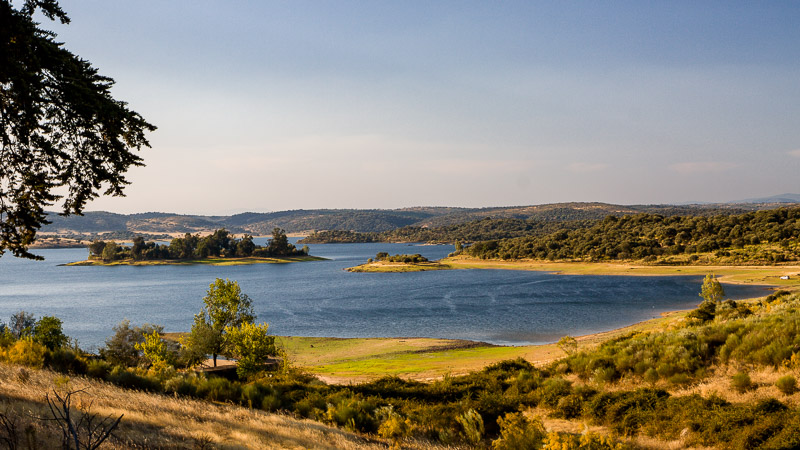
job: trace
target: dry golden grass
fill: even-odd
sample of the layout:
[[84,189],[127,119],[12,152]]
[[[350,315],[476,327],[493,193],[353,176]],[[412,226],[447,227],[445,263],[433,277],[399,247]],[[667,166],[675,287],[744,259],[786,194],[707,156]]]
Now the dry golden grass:
[[798,378],[798,372],[785,369],[776,370],[770,367],[761,367],[746,371],[749,375],[753,384],[752,388],[743,393],[736,392],[731,386],[731,376],[739,372],[740,368],[729,365],[715,368],[714,372],[700,383],[680,389],[674,389],[671,393],[675,395],[685,395],[698,394],[707,397],[713,394],[721,397],[728,401],[736,403],[754,403],[764,399],[773,398],[777,399],[791,407],[800,407],[800,391],[790,395],[782,394],[775,384],[776,380],[785,375],[792,375]]
[[[73,404],[84,408],[91,404],[91,412],[106,416],[124,416],[114,437],[105,443],[103,448],[212,448],[231,449],[258,448],[291,449],[370,449],[387,448],[388,444],[382,440],[364,437],[308,420],[299,420],[285,415],[273,414],[232,405],[180,398],[123,389],[107,383],[81,377],[72,378],[64,385],[63,376],[46,370],[33,370],[0,363],[0,413],[17,417],[20,424],[20,437],[24,438],[23,429],[29,425],[34,429],[38,448],[52,448],[60,446],[61,438],[55,424],[36,419],[49,416],[44,396],[54,388],[62,392],[66,390],[84,390]],[[410,442],[408,448],[440,448],[426,443]]]

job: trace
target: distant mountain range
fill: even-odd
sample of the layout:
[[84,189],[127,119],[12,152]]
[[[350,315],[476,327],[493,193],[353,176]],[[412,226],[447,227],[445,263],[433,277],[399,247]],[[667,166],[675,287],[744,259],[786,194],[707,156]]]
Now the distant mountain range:
[[792,194],[788,193],[786,194],[782,194],[769,197],[755,198],[738,201],[733,203],[800,203],[800,194]]
[[186,215],[151,212],[125,215],[107,212],[88,212],[83,216],[62,217],[52,212],[47,218],[53,222],[40,230],[45,233],[68,234],[95,234],[107,232],[124,232],[150,234],[201,233],[224,227],[234,233],[249,233],[255,235],[269,235],[274,227],[280,227],[290,234],[324,230],[343,230],[363,232],[382,232],[407,226],[434,227],[460,224],[489,217],[496,218],[532,219],[548,222],[601,219],[609,215],[626,215],[640,213],[652,213],[666,215],[699,215],[738,214],[750,211],[775,208],[790,203],[800,204],[800,195],[787,194],[764,199],[755,199],[734,203],[682,205],[618,205],[602,203],[563,203],[523,206],[478,208],[434,207],[417,207],[387,210],[373,209],[364,210],[342,209],[295,210],[267,213],[244,213],[227,216]]

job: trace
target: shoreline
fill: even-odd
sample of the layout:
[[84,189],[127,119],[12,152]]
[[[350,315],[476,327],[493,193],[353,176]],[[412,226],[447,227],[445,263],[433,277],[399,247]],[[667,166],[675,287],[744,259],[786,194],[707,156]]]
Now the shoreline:
[[[430,270],[466,270],[464,269],[542,271],[562,275],[643,276],[703,276],[711,273],[719,277],[720,281],[731,284],[755,284],[786,288],[800,288],[800,265],[740,265],[734,266],[712,265],[646,265],[627,262],[563,262],[528,260],[485,260],[458,256],[454,256],[431,262],[426,265],[418,264],[388,263],[378,262],[366,263],[345,269],[350,272],[369,272],[376,273],[399,272],[410,272]],[[790,277],[786,280],[780,278],[784,276]]]

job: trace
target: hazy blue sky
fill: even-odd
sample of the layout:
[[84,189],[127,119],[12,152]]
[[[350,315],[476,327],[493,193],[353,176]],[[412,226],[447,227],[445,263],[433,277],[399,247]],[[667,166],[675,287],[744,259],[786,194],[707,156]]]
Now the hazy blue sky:
[[102,198],[87,209],[123,212],[162,211],[205,214],[309,208],[390,208],[421,205],[492,206],[574,201],[600,201],[625,204],[731,200],[800,190],[800,3],[787,1],[751,2],[719,1],[544,2],[316,1],[155,1],[61,0],[73,23],[65,27],[45,22],[43,28],[56,29],[65,46],[116,80],[115,95],[160,128],[149,136],[153,147],[142,152],[148,166],[131,170],[127,198]]

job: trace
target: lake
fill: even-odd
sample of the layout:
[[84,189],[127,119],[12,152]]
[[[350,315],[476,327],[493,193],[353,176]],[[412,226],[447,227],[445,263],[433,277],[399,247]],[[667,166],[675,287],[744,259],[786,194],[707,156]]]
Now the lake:
[[[379,252],[418,253],[435,260],[454,250],[448,245],[375,244],[310,244],[311,254],[330,259],[316,262],[230,266],[153,266],[67,267],[59,264],[86,259],[86,249],[56,249],[35,251],[47,259],[43,262],[18,259],[7,254],[0,258],[0,319],[7,324],[11,315],[21,310],[40,315],[54,315],[63,320],[65,334],[78,339],[84,349],[98,348],[112,333],[112,327],[127,317],[133,324],[151,323],[163,325],[166,331],[188,331],[210,283],[219,277],[238,281],[243,291],[252,298],[259,321],[268,322],[273,335],[348,337],[434,337],[478,340],[498,344],[520,345],[552,342],[567,334],[578,335],[609,330],[654,317],[664,311],[692,308],[698,304],[702,277],[569,276],[543,272],[498,270],[461,270],[406,273],[348,273],[342,269],[362,263]],[[725,285],[727,297],[736,299],[767,295],[765,287]]]

